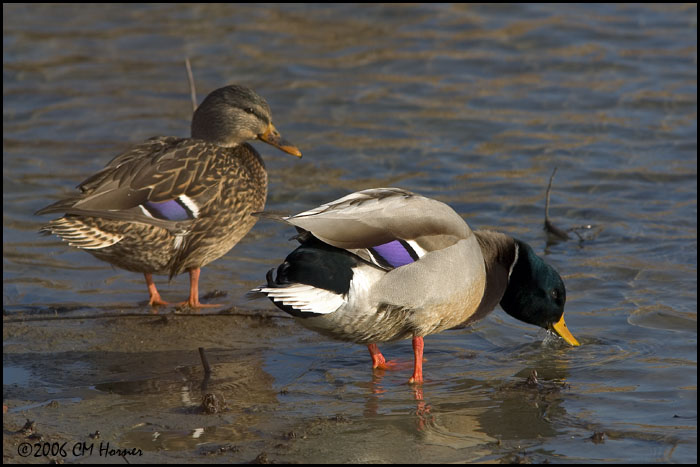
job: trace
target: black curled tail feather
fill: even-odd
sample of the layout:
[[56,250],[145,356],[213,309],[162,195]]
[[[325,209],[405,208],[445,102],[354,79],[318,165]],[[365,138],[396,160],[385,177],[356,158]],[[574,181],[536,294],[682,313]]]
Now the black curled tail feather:
[[272,268],[267,272],[266,277],[268,287],[275,287],[275,283],[273,279],[273,274],[274,268]]
[[[253,300],[263,298],[268,298],[267,294],[259,290],[265,286],[260,286],[248,291],[245,295],[246,300]],[[267,283],[267,287],[276,287],[275,283],[273,279],[273,275],[274,267],[267,272],[266,277]]]
[[324,243],[313,237],[293,251],[278,268],[274,284],[278,287],[285,284],[299,283],[330,291],[341,295],[348,293],[353,276],[353,269],[361,260],[350,252]]
[[[353,254],[345,250],[331,246],[311,236],[304,241],[300,246],[289,254],[285,260],[275,269],[269,270],[266,275],[266,284],[250,291],[245,297],[252,299],[267,297],[272,299],[270,289],[280,289],[288,287],[309,286],[330,293],[329,297],[336,296],[346,296],[349,291],[354,274],[354,268],[363,261]],[[284,305],[278,300],[273,300],[276,306],[295,316],[308,317],[317,313],[301,312],[289,306]]]

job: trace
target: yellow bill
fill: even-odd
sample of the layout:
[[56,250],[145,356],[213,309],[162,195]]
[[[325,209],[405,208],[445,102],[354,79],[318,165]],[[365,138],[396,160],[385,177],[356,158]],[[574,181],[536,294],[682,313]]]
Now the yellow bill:
[[568,343],[573,346],[579,346],[580,344],[573,336],[568,329],[564,320],[563,314],[561,318],[557,323],[552,325],[552,329],[556,334],[562,338]]

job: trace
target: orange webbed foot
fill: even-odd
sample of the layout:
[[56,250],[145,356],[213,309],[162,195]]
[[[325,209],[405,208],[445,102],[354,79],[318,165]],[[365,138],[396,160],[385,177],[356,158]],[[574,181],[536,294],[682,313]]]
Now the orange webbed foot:
[[149,301],[148,304],[153,307],[163,306],[167,306],[171,304],[170,303],[166,301],[162,300],[162,298],[158,295],[154,296],[151,296]]

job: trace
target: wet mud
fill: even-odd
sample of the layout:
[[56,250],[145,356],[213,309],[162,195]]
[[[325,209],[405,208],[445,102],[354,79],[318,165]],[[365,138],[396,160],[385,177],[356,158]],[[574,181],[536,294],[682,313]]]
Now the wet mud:
[[[3,457],[5,462],[44,462],[48,459],[69,462],[117,461],[123,456],[131,462],[145,462],[185,460],[241,462],[270,459],[277,445],[288,442],[284,434],[293,430],[274,419],[278,396],[272,386],[272,377],[263,370],[262,356],[275,336],[289,331],[291,321],[268,313],[201,315],[166,312],[162,314],[95,319],[58,319],[22,322],[16,313],[3,326],[4,366],[11,379],[4,384],[4,416]],[[203,347],[211,368],[211,375],[205,374],[198,347]]]

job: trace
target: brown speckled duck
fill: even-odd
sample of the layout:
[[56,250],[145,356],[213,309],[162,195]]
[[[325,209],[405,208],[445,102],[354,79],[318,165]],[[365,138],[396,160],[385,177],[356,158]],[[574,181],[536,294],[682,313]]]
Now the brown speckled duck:
[[357,192],[310,210],[282,219],[300,232],[297,238],[301,244],[277,269],[268,272],[266,284],[252,290],[248,297],[267,296],[278,307],[294,316],[302,325],[332,338],[367,344],[374,368],[388,368],[392,366],[379,351],[376,343],[407,338],[413,338],[414,372],[409,382],[423,382],[422,361],[424,336],[473,322],[484,317],[500,303],[503,310],[519,320],[551,330],[573,346],[579,345],[566,326],[563,315],[566,296],[564,284],[557,271],[537,256],[529,245],[502,233],[484,230],[473,231],[457,213],[444,203],[397,188],[377,188]]
[[191,307],[216,306],[200,304],[198,293],[198,282],[201,268],[225,254],[252,228],[257,219],[251,213],[264,209],[267,191],[267,174],[260,154],[245,141],[258,139],[300,158],[302,152],[282,138],[272,123],[269,106],[265,100],[248,87],[230,85],[211,92],[193,114],[190,138],[154,137],[117,156],[103,169],[79,184],[80,193],[39,210],[36,214],[65,213],[64,217],[51,221],[41,229],[41,233],[57,235],[70,245],[85,250],[100,259],[127,270],[144,274],[152,305],[166,305],[157,290],[152,278],[152,274],[167,274],[171,278],[185,271],[190,273],[190,294],[186,304]]

